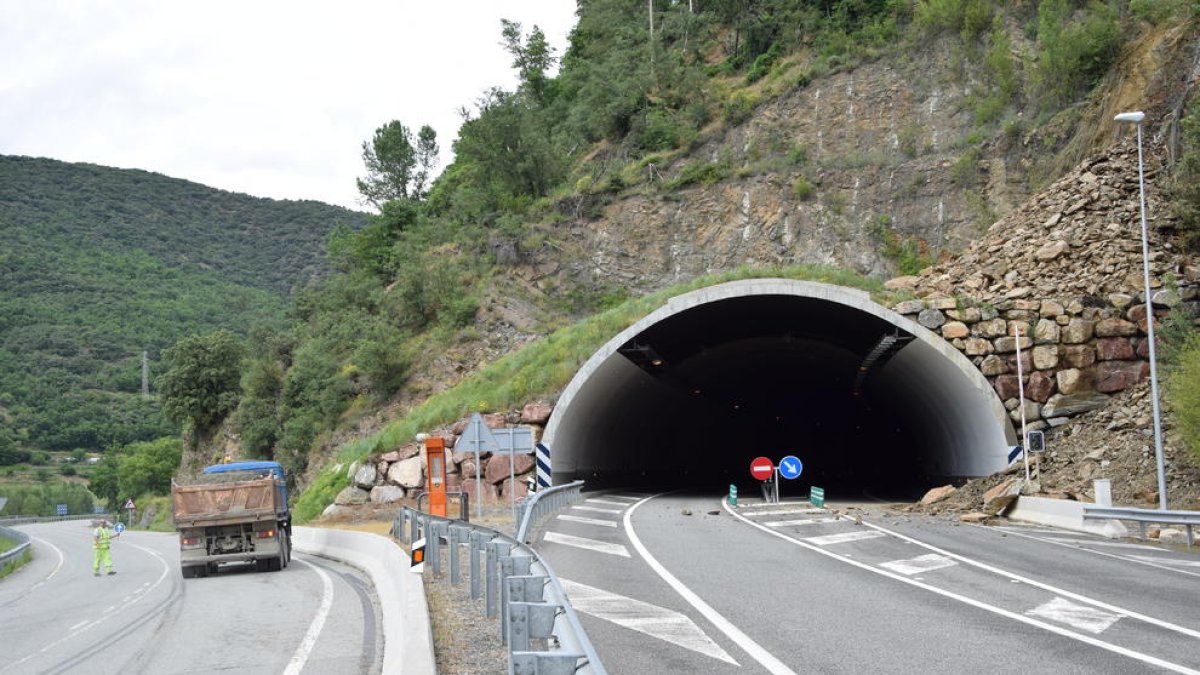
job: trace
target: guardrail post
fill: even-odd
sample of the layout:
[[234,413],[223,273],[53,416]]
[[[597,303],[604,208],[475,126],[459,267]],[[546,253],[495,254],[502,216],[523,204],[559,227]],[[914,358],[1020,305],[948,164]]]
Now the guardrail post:
[[469,557],[469,565],[470,595],[473,600],[479,598],[481,594],[480,571],[480,553],[485,549],[490,536],[484,532],[472,531],[470,534]]
[[415,542],[419,537],[419,512],[414,511],[410,511],[411,518],[410,525],[410,537],[409,542]]
[[509,675],[574,675],[578,668],[578,661],[587,657],[581,654],[565,654],[542,652],[514,652],[510,656],[510,662]]
[[467,528],[457,525],[450,524],[449,528],[448,543],[448,562],[450,569],[450,579],[452,586],[461,583],[460,556],[459,544],[468,540]]
[[514,602],[509,606],[508,637],[509,652],[528,651],[531,638],[549,638],[553,633],[554,622],[561,605],[548,603]]
[[512,548],[512,544],[502,541],[498,542],[490,541],[487,545],[485,564],[486,586],[486,617],[492,618],[497,616],[497,598],[498,594],[497,581],[497,570],[499,557],[508,555]]
[[507,612],[508,607],[512,599],[508,594],[508,588],[507,579],[516,576],[526,576],[530,573],[532,558],[528,556],[508,556],[500,558],[500,570],[499,574],[501,595],[500,602],[501,617],[500,618],[501,638],[506,639]]

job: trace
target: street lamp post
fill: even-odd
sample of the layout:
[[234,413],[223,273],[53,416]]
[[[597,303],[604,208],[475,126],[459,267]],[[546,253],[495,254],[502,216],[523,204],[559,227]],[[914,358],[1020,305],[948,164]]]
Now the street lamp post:
[[1158,486],[1159,506],[1160,510],[1167,510],[1167,498],[1157,376],[1155,349],[1154,316],[1150,283],[1148,238],[1142,145],[1142,123],[1145,117],[1144,112],[1138,111],[1118,114],[1114,118],[1115,122],[1135,124],[1137,131],[1138,166],[1144,286],[1144,298],[1146,310],[1148,349],[1150,366],[1152,403]]

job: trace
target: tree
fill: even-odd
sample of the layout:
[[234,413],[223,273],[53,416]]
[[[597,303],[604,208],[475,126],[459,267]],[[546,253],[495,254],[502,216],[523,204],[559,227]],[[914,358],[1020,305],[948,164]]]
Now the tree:
[[164,438],[149,442],[135,443],[127,446],[119,461],[117,476],[117,494],[128,497],[140,496],[148,494],[166,494],[170,492],[171,481],[180,466],[182,450],[181,440],[177,438]]
[[418,142],[415,147],[411,131],[399,121],[393,121],[375,130],[372,141],[363,143],[363,160],[367,170],[367,176],[356,180],[358,190],[366,202],[377,208],[390,201],[398,199],[423,199],[431,169],[436,165],[438,149],[435,131],[427,125],[422,127],[418,133]]
[[163,411],[167,418],[177,423],[191,425],[192,429],[201,432],[211,429],[238,405],[241,366],[244,356],[244,350],[237,337],[228,331],[222,330],[207,335],[186,337],[162,354],[168,370],[156,382],[161,395]]
[[505,48],[513,57],[513,66],[518,72],[522,83],[521,87],[533,100],[536,105],[542,105],[545,101],[546,88],[548,83],[547,72],[554,64],[553,48],[549,44],[542,30],[535,25],[526,41],[522,44],[522,24],[502,18],[502,34]]

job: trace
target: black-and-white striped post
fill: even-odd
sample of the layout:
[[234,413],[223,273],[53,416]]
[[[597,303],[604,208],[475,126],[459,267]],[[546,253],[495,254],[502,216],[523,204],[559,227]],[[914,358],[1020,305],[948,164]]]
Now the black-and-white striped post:
[[537,443],[535,447],[536,474],[537,480],[537,489],[547,488],[551,486],[551,453],[549,448],[545,445],[541,443]]

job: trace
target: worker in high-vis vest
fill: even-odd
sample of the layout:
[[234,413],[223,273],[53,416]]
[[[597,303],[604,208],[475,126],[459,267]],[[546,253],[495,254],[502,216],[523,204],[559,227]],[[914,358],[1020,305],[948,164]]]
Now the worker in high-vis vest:
[[93,550],[94,554],[93,571],[94,576],[100,576],[100,566],[106,566],[107,574],[112,575],[116,573],[112,563],[110,549],[112,539],[120,537],[119,533],[115,533],[111,528],[110,522],[106,519],[102,519],[99,526],[93,531]]

